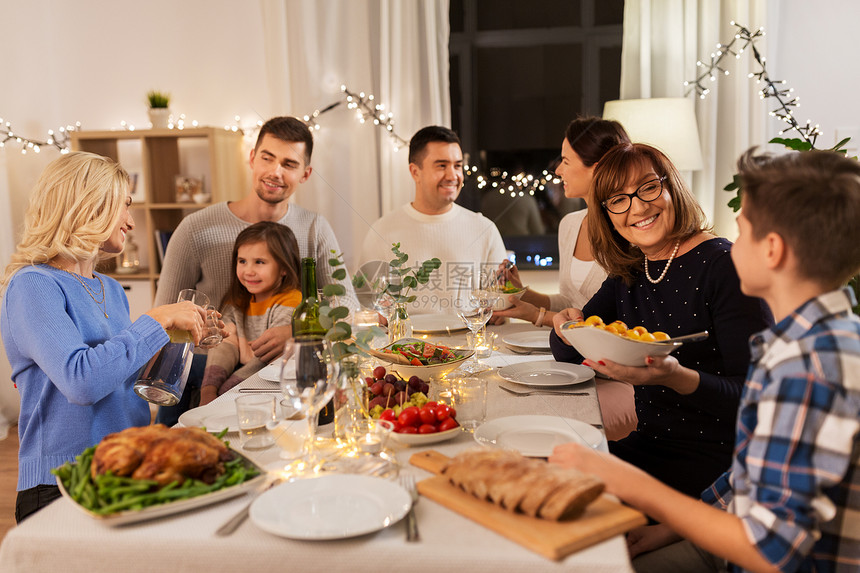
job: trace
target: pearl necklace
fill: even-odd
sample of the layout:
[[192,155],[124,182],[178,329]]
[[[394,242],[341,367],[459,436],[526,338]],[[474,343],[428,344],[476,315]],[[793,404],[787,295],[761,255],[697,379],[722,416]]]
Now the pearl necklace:
[[668,260],[660,276],[656,279],[651,279],[648,269],[648,257],[646,254],[645,257],[644,266],[646,278],[650,283],[655,284],[659,283],[665,276],[670,266],[678,251],[680,244],[680,240],[677,240],[671,255]]
[[[100,289],[98,293],[94,292],[83,280],[77,273],[60,268],[59,270],[61,270],[73,276],[83,287],[97,305],[101,305],[105,318],[109,318],[106,309],[105,301],[106,299],[106,292],[102,280],[97,274],[95,275],[100,285]],[[96,299],[96,294],[101,294],[101,300]]]

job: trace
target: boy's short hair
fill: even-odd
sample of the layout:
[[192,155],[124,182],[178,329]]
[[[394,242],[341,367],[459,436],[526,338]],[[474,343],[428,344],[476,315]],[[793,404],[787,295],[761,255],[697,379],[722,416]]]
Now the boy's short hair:
[[860,163],[839,153],[826,151],[791,152],[781,155],[757,154],[754,148],[744,153],[738,161],[743,203],[743,215],[750,222],[753,235],[757,240],[772,232],[779,234],[788,245],[798,262],[798,273],[828,288],[836,288],[845,283],[860,270]]
[[459,138],[455,132],[448,128],[440,126],[429,126],[421,129],[414,134],[410,141],[408,161],[412,164],[420,165],[424,157],[424,152],[428,144],[432,142],[455,143],[459,146],[461,143]]
[[287,142],[300,142],[305,144],[305,166],[310,165],[313,148],[313,136],[307,124],[295,117],[284,116],[282,117],[274,117],[265,122],[260,129],[255,145],[255,150],[257,150],[265,135],[269,134],[278,139]]

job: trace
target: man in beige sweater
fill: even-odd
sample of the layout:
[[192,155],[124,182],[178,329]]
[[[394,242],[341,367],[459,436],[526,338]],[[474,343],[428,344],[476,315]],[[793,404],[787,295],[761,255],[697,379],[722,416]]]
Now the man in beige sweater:
[[[189,215],[182,220],[170,239],[158,283],[156,305],[164,304],[158,301],[175,302],[180,289],[194,288],[205,292],[215,305],[219,305],[232,280],[231,255],[236,237],[245,228],[259,221],[275,221],[290,227],[297,239],[301,257],[314,257],[317,262],[317,285],[332,284],[332,269],[328,262],[331,250],[341,252],[332,228],[323,216],[290,203],[289,199],[311,175],[312,135],[305,123],[293,117],[276,117],[263,124],[249,159],[253,189],[239,201],[218,203]],[[197,392],[206,362],[205,355],[196,355],[183,398],[176,406],[160,408],[157,421],[170,425],[175,424],[180,414],[189,408],[190,401]],[[269,362],[279,355],[291,333],[289,326],[267,328],[251,345],[256,357],[263,362]],[[348,305],[357,306],[353,286],[346,280],[340,283],[345,287]]]

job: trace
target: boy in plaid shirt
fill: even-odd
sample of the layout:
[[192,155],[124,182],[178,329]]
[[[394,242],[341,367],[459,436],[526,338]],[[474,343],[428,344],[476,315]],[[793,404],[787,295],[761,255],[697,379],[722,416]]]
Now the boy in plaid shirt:
[[726,570],[843,572],[860,570],[860,319],[851,312],[856,302],[852,290],[842,286],[860,270],[860,163],[836,153],[813,151],[772,157],[755,156],[750,150],[738,162],[742,183],[742,209],[738,218],[739,236],[731,252],[745,294],[765,298],[774,314],[776,325],[751,338],[752,364],[740,403],[735,451],[731,468],[702,494],[703,502],[686,497],[620,460],[570,443],[557,447],[549,461],[599,475],[605,480],[608,490],[661,523],[630,532],[627,542],[637,571],[721,571]]

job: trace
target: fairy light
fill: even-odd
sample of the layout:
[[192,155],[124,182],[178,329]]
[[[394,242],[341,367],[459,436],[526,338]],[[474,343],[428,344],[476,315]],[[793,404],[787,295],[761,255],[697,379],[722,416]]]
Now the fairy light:
[[765,85],[758,91],[760,100],[772,98],[776,100],[777,106],[768,114],[790,125],[778,134],[794,131],[814,149],[817,138],[821,133],[817,125],[812,125],[809,120],[804,126],[797,122],[792,113],[792,108],[799,107],[799,97],[793,96],[793,88],[787,89],[780,87],[786,84],[786,80],[772,80],[766,70],[766,60],[757,49],[756,44],[765,34],[761,26],[755,32],[733,21],[729,23],[737,29],[730,43],[724,44],[718,43],[707,64],[701,60],[696,62],[697,67],[704,70],[693,80],[683,82],[688,89],[688,95],[694,91],[700,99],[704,99],[710,92],[703,82],[707,79],[713,83],[719,74],[729,75],[729,71],[721,66],[724,58],[732,54],[738,60],[746,49],[750,48],[760,71],[748,73],[748,78],[754,79],[757,85]]

